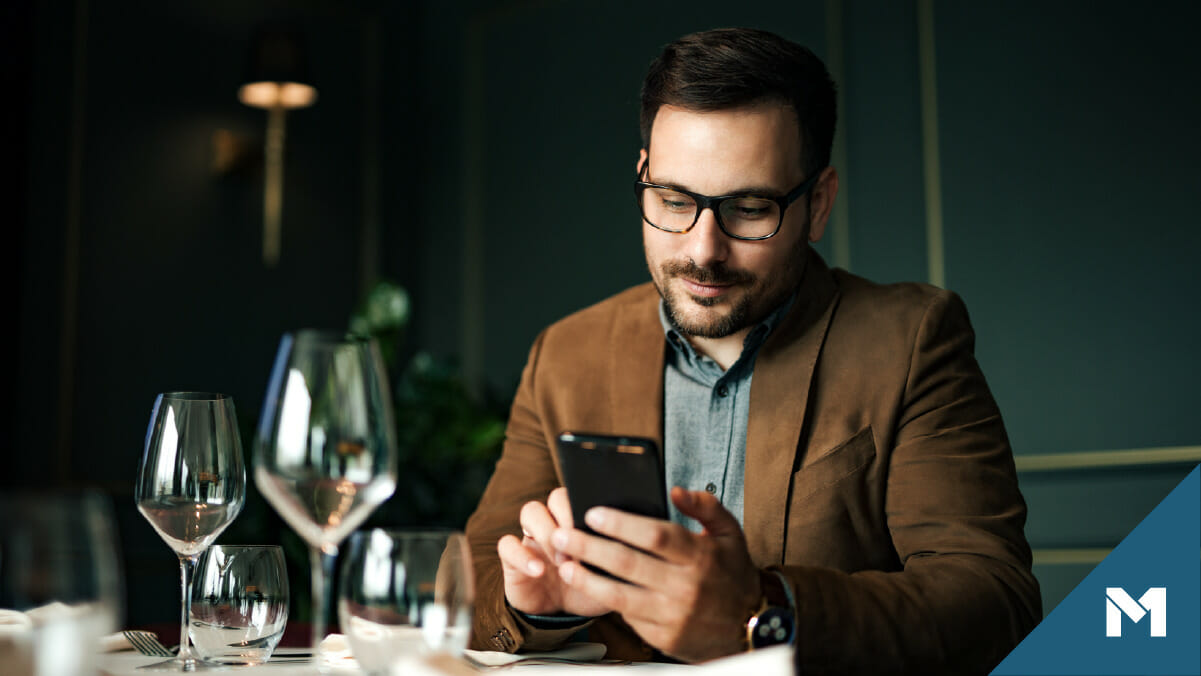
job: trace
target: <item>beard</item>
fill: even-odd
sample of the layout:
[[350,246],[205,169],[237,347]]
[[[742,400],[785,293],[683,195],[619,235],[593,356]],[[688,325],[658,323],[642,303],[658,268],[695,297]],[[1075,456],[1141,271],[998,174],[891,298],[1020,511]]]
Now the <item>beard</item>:
[[[786,265],[763,276],[758,276],[748,271],[730,269],[723,263],[705,267],[700,266],[690,259],[684,261],[670,260],[659,264],[657,273],[652,269],[652,279],[662,299],[668,317],[676,329],[687,336],[710,339],[724,338],[756,324],[764,319],[796,290],[801,280],[808,251],[807,241],[803,236],[797,243]],[[703,284],[730,285],[730,292],[720,297],[700,297],[689,293],[678,285],[673,288],[671,281],[675,278],[684,278]],[[726,302],[730,308],[723,313],[716,307]]]
[[[660,295],[664,302],[666,312],[673,325],[685,335],[703,338],[723,338],[739,331],[749,325],[757,279],[748,273],[730,270],[723,264],[707,267],[702,267],[689,260],[685,262],[667,261],[660,266],[663,281],[655,280]],[[682,289],[673,294],[668,283],[672,278],[683,277],[702,284],[732,285],[748,287],[747,292],[729,302],[721,298],[693,296]],[[710,317],[693,318],[684,311],[684,305],[690,303],[706,308],[713,307],[724,301],[733,303],[726,313]]]

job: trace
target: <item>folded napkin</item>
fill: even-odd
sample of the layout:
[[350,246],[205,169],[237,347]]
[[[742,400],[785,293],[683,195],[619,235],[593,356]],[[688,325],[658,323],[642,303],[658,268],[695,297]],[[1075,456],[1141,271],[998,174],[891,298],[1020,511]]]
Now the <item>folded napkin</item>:
[[100,604],[86,603],[70,605],[57,601],[25,611],[6,609],[0,609],[0,635],[15,636],[31,631],[36,628],[53,624],[62,621],[70,621],[79,622],[90,629],[106,628],[111,617]]
[[132,644],[122,631],[117,633],[111,634],[102,637],[99,642],[99,650],[104,653],[117,652],[135,649]]
[[34,625],[33,620],[28,614],[20,611],[5,609],[0,609],[0,635],[8,635],[21,634],[26,632],[32,630]]
[[[598,643],[574,643],[555,651],[515,654],[491,651],[465,650],[467,661],[478,666],[488,667],[501,666],[527,661],[544,661],[593,663],[600,661],[605,656],[606,646]],[[353,656],[347,638],[341,634],[330,634],[320,643],[321,664],[327,667],[339,670],[359,671],[359,665]],[[406,673],[440,675],[473,673],[472,669],[462,661],[443,655],[432,655],[406,665]]]
[[491,651],[466,650],[465,653],[469,660],[480,666],[494,667],[528,661],[585,662],[583,663],[599,662],[604,656],[606,652],[606,645],[598,643],[579,642],[569,644],[555,651],[543,652],[511,653]]
[[343,634],[330,634],[321,641],[318,651],[322,665],[336,669],[359,671],[359,666],[352,654],[348,640]]

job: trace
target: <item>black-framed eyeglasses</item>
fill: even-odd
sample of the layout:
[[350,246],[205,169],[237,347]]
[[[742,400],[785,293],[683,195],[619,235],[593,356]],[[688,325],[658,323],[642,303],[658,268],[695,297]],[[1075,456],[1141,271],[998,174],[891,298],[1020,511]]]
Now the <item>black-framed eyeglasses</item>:
[[[708,196],[678,188],[641,181],[641,173],[635,183],[635,193],[644,220],[657,229],[673,233],[686,233],[695,225],[704,209],[711,208],[722,232],[732,238],[742,240],[761,240],[770,238],[780,230],[786,208],[809,191],[821,175],[820,170],[782,196],[776,196],[747,193],[719,196]],[[643,169],[643,173],[649,173],[649,162]]]

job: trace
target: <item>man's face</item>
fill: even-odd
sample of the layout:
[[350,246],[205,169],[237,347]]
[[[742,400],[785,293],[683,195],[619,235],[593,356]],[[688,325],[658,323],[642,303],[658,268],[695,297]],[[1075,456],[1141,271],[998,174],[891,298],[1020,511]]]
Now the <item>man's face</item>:
[[[695,225],[687,233],[668,233],[643,223],[644,246],[649,270],[673,322],[687,335],[704,338],[724,338],[758,323],[796,289],[803,271],[808,235],[815,242],[821,234],[825,214],[809,223],[810,196],[803,196],[786,209],[780,230],[770,239],[754,241],[735,240],[722,232],[711,209],[704,209]],[[762,104],[728,111],[695,112],[671,106],[661,106],[653,122],[649,155],[644,150],[639,169],[649,160],[649,173],[642,180],[715,196],[751,191],[782,196],[807,178],[801,168],[801,141],[794,112],[782,104]]]

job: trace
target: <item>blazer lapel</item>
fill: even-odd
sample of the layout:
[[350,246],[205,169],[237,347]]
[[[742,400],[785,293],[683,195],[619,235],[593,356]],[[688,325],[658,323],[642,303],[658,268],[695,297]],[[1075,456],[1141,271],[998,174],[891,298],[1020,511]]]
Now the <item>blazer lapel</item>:
[[662,457],[663,440],[664,372],[666,342],[658,314],[658,294],[649,283],[647,299],[622,305],[617,313],[612,330],[614,350],[624,358],[609,360],[609,390],[613,399],[607,409],[612,413],[609,428],[615,434],[638,436],[654,439]]
[[768,338],[756,359],[752,380],[746,443],[746,463],[744,473],[744,529],[752,559],[760,566],[783,563],[784,543],[788,493],[808,404],[812,377],[839,295],[832,274],[818,255],[810,250],[805,273],[796,301],[784,321]]

